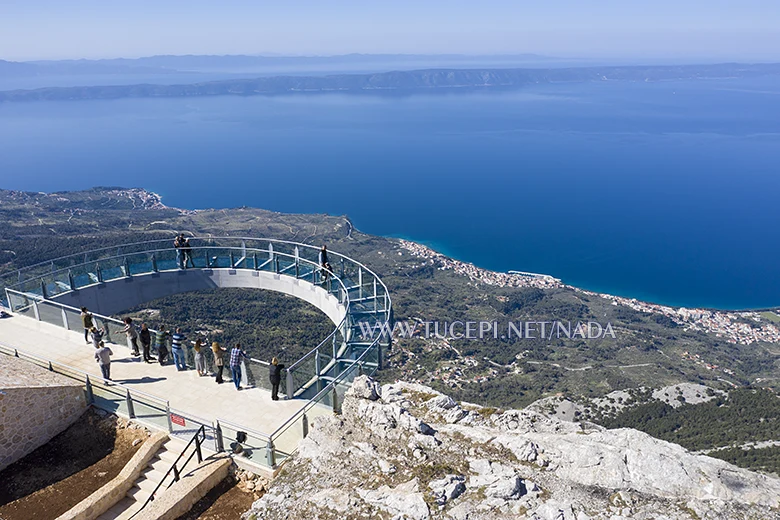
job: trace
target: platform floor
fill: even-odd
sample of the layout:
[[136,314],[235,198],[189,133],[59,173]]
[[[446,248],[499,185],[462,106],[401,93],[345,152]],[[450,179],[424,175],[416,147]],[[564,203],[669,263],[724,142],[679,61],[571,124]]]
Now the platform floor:
[[[270,392],[259,388],[253,388],[237,391],[230,380],[218,386],[212,376],[199,377],[194,370],[178,371],[170,359],[168,365],[161,366],[156,363],[146,363],[130,355],[130,349],[123,345],[108,344],[114,354],[112,358],[111,375],[115,382],[168,401],[171,408],[211,422],[219,418],[261,433],[271,434],[304,406],[308,402],[303,400],[271,400]],[[85,344],[83,332],[71,331],[23,316],[14,315],[0,320],[0,342],[33,355],[78,369],[100,379],[100,370],[94,358],[94,346]],[[326,413],[325,407],[320,408],[314,414]]]

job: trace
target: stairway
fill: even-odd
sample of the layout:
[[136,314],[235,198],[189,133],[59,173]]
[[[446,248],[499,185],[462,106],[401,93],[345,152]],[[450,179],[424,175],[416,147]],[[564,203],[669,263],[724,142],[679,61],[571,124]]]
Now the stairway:
[[[152,492],[176,460],[187,444],[179,439],[169,438],[160,448],[139,476],[124,498],[98,518],[98,520],[126,520],[132,517],[144,504]],[[186,468],[180,468],[180,476],[185,474],[198,466],[197,458],[193,457]],[[157,492],[157,496],[161,495],[173,481],[173,473],[171,473]]]

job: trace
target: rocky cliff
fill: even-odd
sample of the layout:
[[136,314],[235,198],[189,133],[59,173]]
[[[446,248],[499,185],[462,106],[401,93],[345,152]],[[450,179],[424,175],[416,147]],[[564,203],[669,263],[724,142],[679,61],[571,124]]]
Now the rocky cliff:
[[263,497],[242,517],[246,520],[294,518],[345,519],[371,518],[394,519],[443,519],[466,520],[516,518],[547,520],[626,519],[780,519],[780,479],[737,468],[723,461],[691,453],[677,445],[658,440],[632,429],[607,430],[589,423],[565,422],[530,409],[501,412],[460,402],[422,385],[398,383],[381,386],[367,377],[357,379],[345,398],[342,415],[318,419],[296,456],[284,468]]

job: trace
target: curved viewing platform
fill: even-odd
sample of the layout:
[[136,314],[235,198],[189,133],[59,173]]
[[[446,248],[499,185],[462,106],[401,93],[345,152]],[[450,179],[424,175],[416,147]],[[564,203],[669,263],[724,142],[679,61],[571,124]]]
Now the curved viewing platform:
[[[82,381],[88,400],[99,407],[187,436],[204,425],[214,451],[227,447],[239,431],[248,433],[242,452],[253,461],[272,468],[295,449],[315,416],[339,410],[343,394],[357,375],[381,369],[383,351],[389,347],[393,307],[386,287],[372,270],[346,256],[328,250],[330,271],[319,264],[319,247],[274,239],[215,237],[192,237],[190,259],[184,258],[184,250],[173,248],[173,239],[134,243],[67,256],[5,274],[0,280],[4,287],[5,305],[13,312],[12,317],[0,320],[0,353],[16,356]],[[231,384],[217,385],[211,377],[199,377],[195,371],[177,372],[173,365],[145,364],[132,357],[122,330],[124,324],[111,316],[156,298],[189,291],[227,287],[261,288],[295,296],[319,308],[334,324],[334,330],[287,368],[281,387],[283,401],[271,401],[267,362],[251,358],[242,364],[242,380],[249,389],[238,393]],[[103,382],[91,345],[85,348],[80,313],[82,305],[93,312],[97,326],[106,329],[105,342],[114,349],[112,383]],[[204,349],[210,370],[215,367],[210,349]],[[186,349],[187,365],[194,367],[194,353]],[[188,266],[181,269],[181,261],[186,259]]]

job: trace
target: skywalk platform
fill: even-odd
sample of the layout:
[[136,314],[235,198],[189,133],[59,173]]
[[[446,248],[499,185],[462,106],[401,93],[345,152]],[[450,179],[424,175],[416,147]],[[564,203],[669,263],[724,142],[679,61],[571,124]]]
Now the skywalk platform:
[[[336,413],[354,377],[381,369],[382,351],[391,344],[387,331],[372,338],[361,337],[361,321],[389,326],[393,317],[388,291],[377,275],[361,264],[339,253],[330,253],[333,264],[316,259],[320,249],[310,245],[270,239],[211,237],[193,239],[195,245],[189,251],[189,269],[166,239],[78,253],[1,275],[6,305],[13,316],[0,319],[0,364],[4,356],[13,355],[83,382],[88,403],[168,431],[174,436],[188,437],[203,426],[213,451],[231,451],[273,470],[279,462],[293,453],[317,416]],[[250,358],[242,366],[244,390],[237,391],[226,368],[222,385],[211,376],[199,376],[195,370],[178,371],[172,362],[164,366],[132,356],[121,331],[123,324],[111,315],[150,300],[174,294],[219,287],[242,287],[277,291],[305,300],[323,312],[335,325],[334,331],[287,368],[280,392],[283,400],[271,400],[267,362]],[[92,311],[97,325],[106,331],[105,341],[113,351],[110,383],[103,380],[94,357],[94,346],[85,342],[78,309],[84,305]],[[205,350],[206,363],[213,368],[210,349]]]

